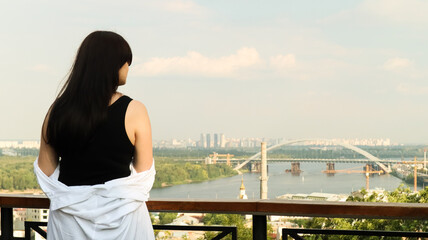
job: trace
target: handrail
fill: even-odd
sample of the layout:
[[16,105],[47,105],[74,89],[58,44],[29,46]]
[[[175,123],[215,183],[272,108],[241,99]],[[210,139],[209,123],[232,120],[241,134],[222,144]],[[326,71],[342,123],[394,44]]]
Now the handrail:
[[[315,201],[275,200],[217,200],[189,199],[149,199],[147,206],[150,212],[183,212],[206,213],[248,214],[257,215],[305,216],[314,217],[355,218],[364,218],[371,219],[375,218],[392,219],[417,219],[428,220],[428,204],[412,203],[382,203],[360,202],[337,202]],[[0,194],[0,208],[49,208],[49,199],[42,195],[22,195]]]

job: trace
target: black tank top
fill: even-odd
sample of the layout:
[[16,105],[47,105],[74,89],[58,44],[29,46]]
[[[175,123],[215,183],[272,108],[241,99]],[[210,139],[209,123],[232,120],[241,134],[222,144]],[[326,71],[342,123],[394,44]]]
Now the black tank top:
[[87,146],[82,151],[71,156],[61,156],[59,181],[69,186],[82,185],[90,185],[101,184],[113,179],[130,176],[130,164],[133,158],[134,152],[134,148],[127,135],[125,128],[125,116],[128,106],[132,99],[127,96],[122,96],[109,106],[106,120],[98,127],[94,137]]

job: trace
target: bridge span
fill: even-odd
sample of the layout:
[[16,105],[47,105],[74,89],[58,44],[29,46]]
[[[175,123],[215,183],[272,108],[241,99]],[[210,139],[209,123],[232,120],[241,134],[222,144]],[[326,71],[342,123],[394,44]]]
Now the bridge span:
[[[373,163],[373,161],[369,159],[330,159],[308,158],[268,158],[267,161],[270,162],[310,162],[331,163],[365,163],[363,164]],[[379,162],[385,164],[397,164],[401,162],[398,160],[384,160],[380,159]],[[174,161],[180,161],[199,162],[203,162],[206,160],[204,159],[177,159]],[[242,158],[238,159],[232,158],[234,159],[230,159],[230,162],[243,162],[249,159],[244,159]],[[225,159],[217,159],[216,162],[219,163],[219,162],[224,163],[228,160]],[[255,159],[251,161],[257,162],[260,162],[260,159]]]
[[[373,161],[369,159],[325,159],[305,158],[293,158],[275,159],[276,158],[269,159],[268,157],[267,161],[272,162],[311,162],[332,163],[364,163],[366,164],[373,163]],[[400,162],[401,161],[393,160],[379,160],[380,163],[385,164],[396,164]],[[252,161],[258,162],[261,160],[259,159],[255,159]]]
[[[339,141],[324,139],[301,139],[299,140],[292,140],[283,142],[270,147],[265,150],[269,151],[286,145],[291,145],[297,143],[309,141],[321,140],[325,142],[331,143],[333,145],[338,145],[356,152],[367,158],[367,161],[373,162],[379,166],[384,172],[389,173],[391,172],[391,169],[384,164],[381,159],[380,159],[376,157],[364,150],[355,146],[345,143]],[[260,158],[261,152],[260,152],[256,154],[255,154],[242,163],[238,165],[233,169],[238,170],[240,169],[251,161],[252,161],[256,160]]]

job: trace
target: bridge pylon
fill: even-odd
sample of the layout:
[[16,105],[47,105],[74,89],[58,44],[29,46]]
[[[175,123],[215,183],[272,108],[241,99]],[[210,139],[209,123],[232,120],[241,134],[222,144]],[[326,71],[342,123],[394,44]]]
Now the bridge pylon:
[[261,163],[259,162],[254,162],[256,163],[251,163],[251,167],[250,171],[255,173],[256,172],[260,172],[261,170]]
[[291,174],[295,176],[299,176],[301,172],[300,166],[300,162],[292,162],[291,165]]
[[326,163],[327,176],[334,176],[335,164],[333,162],[330,162]]

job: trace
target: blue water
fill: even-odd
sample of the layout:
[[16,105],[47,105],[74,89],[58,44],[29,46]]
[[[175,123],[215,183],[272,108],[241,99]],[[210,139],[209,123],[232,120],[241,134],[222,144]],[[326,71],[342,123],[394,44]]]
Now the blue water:
[[[298,176],[293,176],[289,173],[285,173],[284,169],[291,169],[290,163],[273,163],[268,165],[268,198],[273,199],[278,196],[289,193],[310,193],[314,192],[335,193],[342,193],[347,194],[365,187],[366,183],[366,178],[364,174],[360,173],[338,173],[333,176],[328,176],[321,172],[327,166],[323,163],[301,163],[300,168],[304,171]],[[236,199],[239,194],[242,176],[238,175],[231,177],[198,183],[186,184],[152,190],[150,194],[150,198],[188,198],[211,199]],[[380,188],[392,191],[401,184],[405,184],[401,180],[391,175],[374,175],[370,177],[370,189],[375,188]],[[260,173],[244,173],[243,177],[247,195],[249,199],[258,199],[260,194]],[[355,168],[355,170],[362,170],[365,164],[345,163],[335,163],[335,170],[344,169]]]

